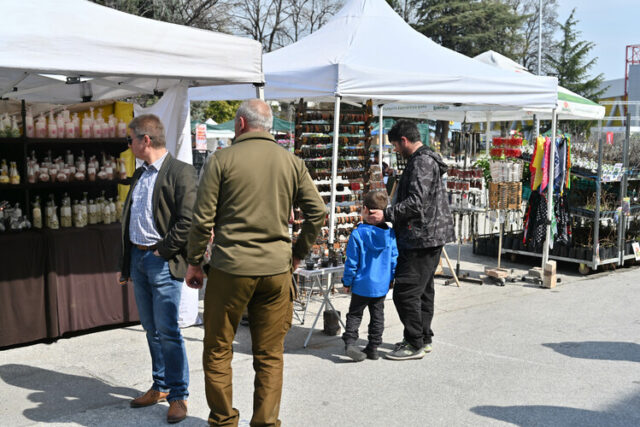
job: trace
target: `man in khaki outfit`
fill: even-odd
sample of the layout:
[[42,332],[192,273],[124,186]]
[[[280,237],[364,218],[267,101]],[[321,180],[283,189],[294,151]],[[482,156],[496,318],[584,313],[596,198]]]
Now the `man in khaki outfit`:
[[[272,124],[271,108],[258,99],[243,102],[236,113],[235,126],[236,138],[231,147],[216,152],[208,161],[199,185],[192,223],[188,239],[188,269],[185,279],[190,287],[201,288],[204,276],[201,266],[204,251],[212,229],[215,235],[205,298],[204,324],[205,330],[203,360],[206,396],[210,409],[209,424],[238,426],[239,412],[232,405],[232,345],[244,308],[248,307],[254,361],[255,379],[252,426],[280,426],[278,417],[282,390],[284,338],[291,325],[294,293],[291,274],[314,242],[325,217],[325,206],[302,160],[280,147],[269,132]],[[293,205],[300,207],[305,218],[300,234],[292,248],[287,224]]]

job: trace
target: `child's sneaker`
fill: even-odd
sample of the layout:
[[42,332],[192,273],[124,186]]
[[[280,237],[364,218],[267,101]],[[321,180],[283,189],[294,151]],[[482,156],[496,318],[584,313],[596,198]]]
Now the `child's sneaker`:
[[368,345],[363,349],[363,353],[366,354],[367,359],[374,360],[378,360],[379,358],[379,354],[377,348],[378,347]]
[[392,352],[385,354],[385,358],[392,360],[406,360],[419,359],[423,358],[425,354],[423,348],[417,349],[407,342],[403,342],[398,346]]
[[423,349],[424,353],[430,353],[432,350],[432,344],[430,343],[427,344],[426,343]]
[[352,344],[349,344],[345,346],[345,351],[346,355],[356,362],[360,362],[364,360],[367,356],[366,354],[361,351],[358,347]]

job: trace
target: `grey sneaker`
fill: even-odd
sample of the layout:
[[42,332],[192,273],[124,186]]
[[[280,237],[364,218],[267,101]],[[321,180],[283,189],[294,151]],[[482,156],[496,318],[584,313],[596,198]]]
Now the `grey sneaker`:
[[356,362],[360,362],[364,360],[367,356],[365,353],[360,350],[357,346],[353,345],[346,345],[345,350],[346,355]]
[[425,354],[430,353],[432,350],[432,345],[430,342],[429,344],[425,344],[423,350]]
[[392,360],[406,360],[419,359],[423,358],[425,354],[422,348],[417,349],[408,343],[401,343],[395,350],[389,353],[385,354],[385,358]]

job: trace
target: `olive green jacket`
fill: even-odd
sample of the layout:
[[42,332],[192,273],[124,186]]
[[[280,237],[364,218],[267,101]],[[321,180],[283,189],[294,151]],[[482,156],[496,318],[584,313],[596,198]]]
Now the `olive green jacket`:
[[[196,173],[193,166],[172,157],[168,153],[158,173],[154,188],[152,198],[153,210],[156,229],[163,238],[158,244],[157,250],[160,255],[169,262],[169,267],[172,277],[180,280],[184,278],[187,269],[186,254],[186,241],[191,222],[192,211],[196,193]],[[127,280],[130,276],[131,244],[129,238],[129,228],[131,205],[131,196],[139,178],[144,170],[141,166],[133,174],[130,188],[123,207],[122,226],[122,245],[121,278]]]
[[[210,266],[231,274],[243,276],[263,276],[283,273],[291,268],[292,254],[303,260],[314,242],[326,216],[326,208],[302,160],[279,146],[269,132],[249,132],[236,138],[232,146],[215,152],[205,166],[198,189],[192,224],[188,239],[188,262],[193,265],[200,265],[212,228],[215,234],[213,251]],[[301,233],[292,247],[288,224],[293,205],[301,208],[305,220],[302,225]]]

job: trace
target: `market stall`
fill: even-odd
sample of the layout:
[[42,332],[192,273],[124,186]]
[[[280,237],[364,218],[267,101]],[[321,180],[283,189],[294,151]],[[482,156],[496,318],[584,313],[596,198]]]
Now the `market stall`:
[[[81,0],[51,2],[25,1],[0,4],[0,15],[11,18],[0,28],[0,97],[23,101],[20,110],[11,112],[9,133],[0,138],[0,156],[12,162],[9,182],[0,183],[2,198],[8,200],[10,207],[3,210],[4,222],[9,230],[0,234],[0,246],[3,250],[0,281],[1,308],[0,313],[0,347],[46,338],[54,338],[64,333],[137,319],[131,287],[117,286],[120,233],[120,224],[77,224],[67,215],[70,198],[93,192],[116,195],[118,180],[107,175],[102,179],[91,180],[89,152],[106,160],[127,148],[125,135],[113,133],[106,119],[107,138],[100,120],[100,128],[93,126],[86,135],[82,133],[83,116],[75,129],[68,115],[56,109],[45,122],[45,134],[32,134],[27,117],[30,109],[38,111],[37,103],[63,104],[114,99],[140,94],[163,96],[158,113],[165,124],[169,152],[183,160],[191,162],[191,144],[188,120],[187,88],[194,85],[241,84],[262,84],[261,47],[256,41],[140,18]],[[36,195],[62,208],[47,206],[42,216],[43,230],[18,231],[38,222],[30,210]],[[47,172],[55,168],[56,179],[29,180],[33,157],[40,167],[46,158]],[[84,180],[70,180],[65,166],[74,167],[79,159],[86,166]],[[53,113],[59,113],[63,124],[71,123],[69,137],[59,138],[57,115],[52,121]],[[42,256],[36,259],[24,252],[31,248],[41,251]],[[108,212],[109,223],[115,210],[110,206],[100,214],[101,219]],[[13,101],[0,101],[3,106]]]
[[[553,127],[555,131],[557,120],[599,120],[605,115],[603,107],[564,88],[558,86],[558,98],[555,108],[539,108],[531,106],[517,109],[510,108],[504,109],[473,106],[446,106],[393,104],[385,106],[385,114],[395,116],[426,118],[437,120],[455,120],[468,123],[487,122],[486,150],[493,160],[493,169],[506,169],[511,163],[522,163],[519,167],[520,173],[517,180],[509,179],[511,181],[519,181],[528,195],[532,186],[528,182],[522,183],[523,169],[528,171],[534,148],[541,144],[538,154],[538,158],[563,158],[556,151],[556,147],[566,149],[570,143],[561,135],[556,138],[544,138],[540,141],[533,140],[528,146],[522,147],[522,138],[490,138],[488,132],[492,121],[530,120],[534,118],[553,121]],[[544,264],[549,257],[549,251],[553,251],[551,258],[567,260],[594,268],[603,263],[593,255],[594,249],[585,250],[583,256],[569,256],[569,247],[561,249],[566,240],[562,233],[556,234],[557,224],[550,225],[552,219],[565,216],[564,209],[568,206],[567,202],[561,202],[566,195],[570,183],[567,179],[564,187],[559,184],[555,186],[535,186],[532,199],[528,203],[527,210],[515,209],[503,209],[501,217],[496,219],[509,223],[508,233],[501,251],[541,256]],[[511,60],[493,51],[488,51],[474,58],[479,61],[521,76],[532,76],[523,67]],[[473,244],[479,253],[497,254],[498,238],[492,233]],[[564,165],[570,165],[562,174],[575,177],[582,176],[570,171],[572,162],[569,153],[564,151]],[[534,221],[526,216],[527,212],[531,213],[531,205],[534,205],[534,216],[544,211],[548,216]],[[549,168],[545,170],[545,176],[555,175],[554,169],[555,165],[547,163]],[[539,231],[532,243],[533,233],[526,234],[522,229],[526,227]],[[554,238],[559,237],[561,245],[554,245]],[[571,215],[575,215],[579,212],[573,207]],[[511,161],[500,161],[506,157],[511,157]],[[604,263],[613,262],[614,256]],[[546,205],[540,211],[538,207],[542,204]],[[597,188],[593,187],[593,194]]]
[[[332,246],[341,233],[337,218],[359,215],[359,209],[336,212],[339,203],[358,201],[353,199],[362,188],[354,180],[353,174],[360,174],[360,179],[372,174],[367,165],[371,154],[370,125],[372,121],[372,107],[393,102],[406,102],[448,105],[458,104],[518,108],[531,105],[541,108],[550,108],[556,104],[556,78],[515,76],[510,72],[496,69],[438,45],[413,29],[383,0],[351,0],[319,30],[295,43],[264,55],[265,99],[329,101],[334,103],[333,111],[318,111],[302,106],[297,109],[296,142],[301,138],[300,148],[311,165],[320,164],[317,185],[326,190],[329,218],[324,247]],[[190,100],[213,100],[246,99],[252,97],[250,87],[201,87],[189,89]],[[372,51],[386,52],[383,60],[371,55]],[[313,149],[322,150],[320,155],[312,154]],[[352,108],[353,103],[360,104],[360,108]],[[362,104],[371,99],[368,106]]]

